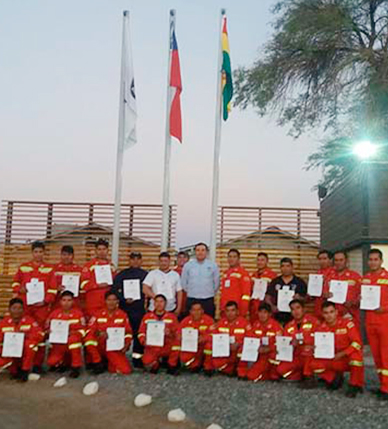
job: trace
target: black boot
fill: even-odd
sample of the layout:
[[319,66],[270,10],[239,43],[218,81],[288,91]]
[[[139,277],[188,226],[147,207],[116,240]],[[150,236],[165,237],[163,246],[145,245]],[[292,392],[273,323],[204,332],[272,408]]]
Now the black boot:
[[327,386],[328,389],[333,391],[338,390],[342,387],[344,380],[344,378],[342,374],[337,374],[335,377],[335,378],[332,383],[328,383]]
[[172,375],[178,375],[178,368],[176,365],[175,367],[169,366],[167,370],[167,374]]
[[27,382],[28,381],[29,371],[21,370],[19,372],[20,376],[18,377],[19,381],[23,382]]
[[210,378],[211,377],[215,374],[214,373],[212,370],[204,370],[204,374],[205,376]]
[[70,378],[78,378],[80,375],[80,368],[71,368],[69,375]]
[[132,359],[132,364],[134,368],[143,369],[144,367],[143,363],[141,358],[137,359]]
[[104,372],[105,372],[104,364],[101,362],[94,364],[93,367],[92,372],[94,375],[98,375],[103,373]]
[[357,386],[349,385],[346,393],[346,397],[351,398],[355,398],[358,394],[363,392],[363,390],[361,387]]
[[388,393],[386,392],[381,392],[381,390],[378,396],[378,399],[382,401],[388,401]]

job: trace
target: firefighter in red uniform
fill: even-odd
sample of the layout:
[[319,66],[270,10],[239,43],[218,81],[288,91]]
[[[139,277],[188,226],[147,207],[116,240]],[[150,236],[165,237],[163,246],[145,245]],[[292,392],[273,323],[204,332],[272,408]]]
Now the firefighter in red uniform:
[[[327,250],[319,250],[317,257],[320,269],[316,273],[323,276],[323,282],[325,282],[327,277],[333,270],[333,262],[332,264],[333,257],[331,253]],[[321,322],[322,318],[322,305],[324,301],[324,297],[314,297],[314,314]]]
[[82,267],[74,263],[74,250],[72,246],[68,245],[64,245],[61,250],[60,258],[60,262],[54,266],[54,275],[58,292],[57,297],[55,304],[54,303],[55,308],[60,308],[60,293],[66,290],[66,286],[63,284],[66,280],[66,276],[74,276],[78,277],[78,291],[70,290],[74,295],[74,301],[73,305],[78,308],[82,308],[81,302],[80,291],[80,280],[82,271]]
[[[100,238],[95,244],[96,252],[96,256],[83,267],[81,279],[81,292],[85,297],[85,312],[87,317],[91,317],[95,313],[105,308],[105,295],[110,289],[113,283],[113,278],[115,273],[115,269],[109,259],[109,245],[107,241]],[[96,269],[99,266],[110,267],[112,279],[112,283],[105,282],[99,283],[97,278]]]
[[[257,256],[257,270],[251,275],[254,289],[255,282],[259,280],[265,281],[267,285],[275,278],[278,277],[276,273],[268,267],[268,263],[269,259],[268,254],[264,252],[259,252]],[[252,324],[258,320],[258,310],[261,303],[261,299],[253,298],[252,296],[250,303],[250,320]]]
[[228,302],[233,301],[237,303],[240,315],[247,318],[248,313],[252,286],[251,279],[248,272],[240,265],[240,252],[236,249],[231,249],[228,253],[228,259],[229,269],[224,274],[221,281],[220,292],[220,302],[221,316],[225,315],[225,307]]
[[[239,316],[238,306],[236,302],[230,300],[225,307],[225,316],[210,329],[210,333],[208,341],[205,347],[205,352],[204,370],[206,375],[211,376],[214,370],[230,376],[236,373],[239,362],[239,356],[243,344],[243,340],[246,333],[250,328],[250,326],[246,318]],[[229,334],[230,350],[229,357],[213,357],[212,354],[212,339],[214,334]]]
[[348,262],[348,258],[345,251],[337,251],[334,255],[334,267],[327,275],[323,290],[323,299],[329,299],[333,296],[329,291],[331,281],[333,280],[346,281],[348,285],[347,297],[345,304],[336,304],[337,309],[341,317],[352,319],[359,331],[360,329],[360,309],[361,277],[357,272],[350,270],[347,266]]
[[[145,348],[143,358],[144,369],[153,373],[157,373],[162,359],[167,360],[169,374],[177,374],[180,346],[177,345],[176,338],[179,327],[179,323],[174,313],[168,312],[165,310],[167,301],[164,295],[157,294],[154,299],[154,304],[155,308],[153,312],[146,313],[142,321],[139,331],[138,338],[140,342]],[[162,346],[148,345],[147,342],[147,326],[154,322],[164,322],[164,337]]]
[[74,297],[72,292],[68,291],[64,291],[61,295],[60,302],[60,308],[55,309],[50,315],[46,322],[46,329],[49,334],[52,320],[66,321],[69,325],[68,337],[67,344],[62,344],[52,343],[48,354],[47,363],[51,370],[65,370],[69,361],[71,369],[70,374],[70,378],[78,378],[82,365],[82,347],[83,339],[86,334],[86,324],[84,316],[81,310],[74,307]]
[[[9,304],[9,315],[7,315],[0,321],[0,369],[8,368],[12,377],[23,381],[27,381],[34,362],[34,358],[39,344],[44,339],[44,332],[36,321],[30,316],[25,314],[23,300],[16,298],[12,298]],[[2,357],[4,340],[6,333],[23,333],[24,337],[22,358]]]
[[315,358],[311,360],[310,367],[311,371],[316,374],[327,383],[327,387],[331,390],[337,390],[342,386],[344,379],[344,372],[350,371],[350,378],[348,390],[346,396],[353,398],[363,391],[364,381],[364,369],[362,347],[362,341],[358,330],[353,321],[340,317],[335,304],[328,301],[322,304],[322,310],[324,321],[315,332],[330,332],[334,333],[335,343],[335,355],[334,359],[319,359]]
[[271,307],[268,303],[262,302],[259,306],[257,320],[252,324],[251,328],[247,330],[246,337],[260,339],[260,344],[258,360],[252,364],[246,362],[240,361],[237,369],[237,373],[240,378],[245,378],[255,382],[269,380],[277,380],[279,376],[276,371],[276,366],[274,366],[280,362],[275,361],[276,353],[275,338],[283,334],[283,328],[276,320],[272,318],[272,311]]
[[[54,269],[53,265],[48,264],[43,261],[44,257],[45,245],[41,242],[34,242],[32,245],[32,260],[21,265],[14,277],[12,287],[14,296],[22,299],[24,303],[26,313],[32,317],[44,330],[46,320],[51,311],[51,305],[55,302],[57,291],[54,275]],[[27,304],[27,289],[30,284],[36,282],[42,282],[44,285],[44,301],[30,305]],[[33,371],[39,373],[44,360],[45,348],[45,342],[38,343],[38,350],[36,354]]]
[[284,335],[292,338],[292,343],[294,350],[292,362],[280,362],[277,368],[278,374],[283,378],[289,380],[303,380],[301,387],[309,388],[314,386],[310,363],[313,358],[314,352],[314,332],[320,324],[314,316],[306,313],[304,302],[298,299],[295,299],[290,302],[291,313],[293,318],[284,328]]
[[[91,358],[95,368],[95,373],[99,373],[103,371],[105,366],[103,361],[107,361],[108,371],[112,373],[125,374],[130,374],[132,370],[131,366],[126,354],[130,347],[132,340],[132,331],[127,314],[123,310],[119,309],[119,297],[113,292],[107,292],[105,298],[106,308],[96,313],[89,321],[89,329],[85,341],[85,345],[87,352]],[[107,351],[108,328],[124,328],[124,345],[123,349],[115,351]]]
[[190,310],[190,314],[180,322],[179,329],[177,336],[177,340],[176,345],[181,346],[182,330],[191,328],[198,331],[198,347],[197,352],[183,351],[181,348],[180,355],[180,363],[186,368],[193,372],[198,372],[203,364],[205,343],[208,341],[209,332],[215,321],[209,316],[205,314],[201,303],[194,301],[191,305]]
[[366,310],[366,330],[371,350],[380,381],[380,389],[376,392],[381,400],[388,400],[388,271],[382,267],[383,260],[383,256],[381,251],[377,249],[371,249],[369,252],[369,258],[368,263],[370,271],[363,277],[362,282],[365,285],[376,286],[380,287],[380,307],[376,310]]

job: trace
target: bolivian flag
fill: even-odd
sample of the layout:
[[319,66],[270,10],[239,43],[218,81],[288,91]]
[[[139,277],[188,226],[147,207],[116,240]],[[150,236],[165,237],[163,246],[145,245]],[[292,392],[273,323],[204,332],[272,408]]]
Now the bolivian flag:
[[223,119],[226,121],[228,118],[229,113],[231,109],[231,101],[233,94],[232,69],[231,68],[230,53],[228,36],[227,29],[227,19],[228,18],[224,17],[222,29],[222,34],[221,39],[223,60],[221,74],[222,72],[222,79],[221,83],[222,87],[223,113]]

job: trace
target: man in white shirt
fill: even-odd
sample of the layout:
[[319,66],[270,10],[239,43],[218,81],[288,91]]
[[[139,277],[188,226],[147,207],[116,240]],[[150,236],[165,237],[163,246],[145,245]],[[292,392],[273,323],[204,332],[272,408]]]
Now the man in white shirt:
[[159,256],[159,268],[149,272],[143,282],[143,291],[146,297],[150,299],[149,311],[154,311],[154,297],[159,294],[164,295],[167,301],[166,311],[173,312],[178,316],[182,310],[182,304],[183,294],[179,274],[170,268],[170,264],[171,262],[169,252],[162,252]]

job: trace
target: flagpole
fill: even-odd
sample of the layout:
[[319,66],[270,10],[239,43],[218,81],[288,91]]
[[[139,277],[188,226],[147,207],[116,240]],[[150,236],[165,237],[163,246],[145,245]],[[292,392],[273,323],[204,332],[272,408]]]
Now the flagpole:
[[219,194],[219,182],[220,160],[221,135],[222,115],[222,73],[221,75],[223,55],[222,54],[222,25],[224,17],[226,13],[226,9],[221,9],[219,31],[219,50],[218,55],[217,78],[216,105],[215,132],[214,157],[213,164],[213,184],[212,195],[211,218],[210,256],[213,261],[216,261],[217,231],[218,208]]
[[171,103],[170,74],[171,76],[171,40],[172,34],[175,29],[176,12],[173,8],[170,12],[169,27],[168,52],[169,52],[168,59],[167,86],[166,120],[165,135],[165,145],[164,168],[163,191],[163,203],[162,226],[161,251],[165,251],[168,250],[169,244],[169,227],[170,209],[169,205],[170,193],[170,171],[171,149],[170,119]]
[[115,191],[114,214],[113,240],[112,247],[112,262],[117,268],[119,260],[120,223],[121,202],[122,194],[122,173],[124,150],[124,137],[125,129],[124,106],[125,76],[125,66],[126,62],[124,57],[125,53],[125,40],[127,25],[129,28],[129,11],[124,11],[123,14],[122,48],[121,69],[120,91],[119,104],[118,140],[116,167]]

